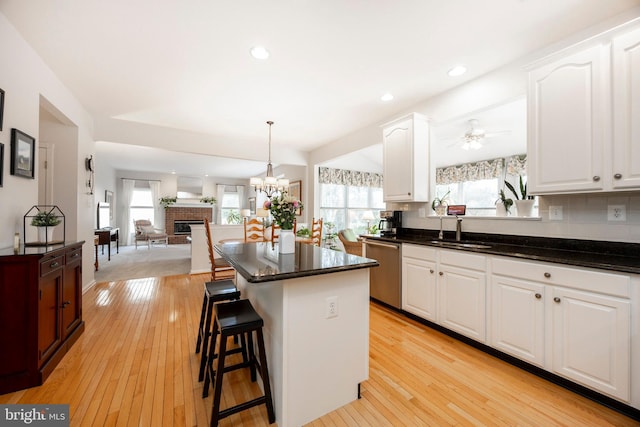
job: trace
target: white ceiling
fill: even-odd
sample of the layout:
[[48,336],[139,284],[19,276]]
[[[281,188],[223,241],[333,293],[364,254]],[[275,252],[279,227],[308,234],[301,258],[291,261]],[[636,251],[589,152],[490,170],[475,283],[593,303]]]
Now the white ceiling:
[[[95,118],[107,117],[213,135],[219,144],[237,140],[249,150],[266,146],[266,120],[275,120],[273,150],[283,148],[309,151],[366,126],[378,123],[422,101],[640,4],[640,0],[348,0],[285,0],[199,1],[151,0],[0,0],[0,10]],[[249,54],[251,46],[262,44],[272,53],[267,61],[254,60]],[[448,78],[446,70],[462,62],[469,70],[463,77]],[[385,104],[379,97],[386,92],[394,93],[395,99]]]

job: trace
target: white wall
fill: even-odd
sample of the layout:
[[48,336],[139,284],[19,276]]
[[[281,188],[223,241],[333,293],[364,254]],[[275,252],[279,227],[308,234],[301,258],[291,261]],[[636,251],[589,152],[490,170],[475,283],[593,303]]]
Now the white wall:
[[0,70],[0,86],[5,92],[4,119],[0,140],[5,146],[3,169],[4,184],[0,191],[0,247],[12,247],[14,233],[19,231],[22,236],[23,216],[38,200],[38,172],[33,180],[10,175],[10,140],[11,128],[16,128],[36,138],[36,146],[40,143],[39,114],[41,105],[52,113],[58,112],[65,124],[76,128],[74,141],[69,141],[77,147],[63,162],[64,172],[75,178],[69,185],[64,195],[60,197],[69,208],[64,211],[67,216],[67,236],[74,236],[74,240],[86,240],[83,249],[83,287],[93,282],[93,223],[94,201],[86,192],[82,179],[77,178],[84,175],[84,158],[94,152],[93,127],[92,119],[73,95],[60,81],[0,12],[0,56],[3,60]]

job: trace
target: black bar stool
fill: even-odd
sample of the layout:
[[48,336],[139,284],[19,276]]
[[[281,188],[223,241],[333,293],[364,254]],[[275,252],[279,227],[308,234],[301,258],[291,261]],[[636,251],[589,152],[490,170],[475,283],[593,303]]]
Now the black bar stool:
[[213,307],[215,303],[240,299],[240,294],[232,280],[223,280],[214,282],[206,282],[204,285],[204,294],[196,347],[196,354],[200,352],[201,344],[203,349],[201,360],[198,380],[203,381],[207,359],[209,355],[208,350],[209,339],[212,333],[211,329],[213,314]]
[[[211,426],[217,426],[220,419],[261,404],[265,404],[267,409],[269,423],[275,423],[275,417],[263,337],[263,320],[254,309],[249,300],[243,299],[235,301],[222,303],[214,305],[215,316],[209,353],[214,355],[216,343],[219,335],[219,348],[217,358],[217,370],[213,369],[213,356],[208,360],[203,393],[203,397],[207,396],[210,382],[214,383],[214,393]],[[256,367],[262,379],[264,388],[264,395],[254,399],[220,411],[220,406],[223,378],[223,374],[243,367],[250,367],[251,382],[256,382]],[[230,353],[226,348],[228,338],[239,334],[246,335],[246,339],[248,354],[248,360],[229,366],[225,366],[225,357]],[[253,343],[253,331],[256,332],[259,362],[256,358]]]

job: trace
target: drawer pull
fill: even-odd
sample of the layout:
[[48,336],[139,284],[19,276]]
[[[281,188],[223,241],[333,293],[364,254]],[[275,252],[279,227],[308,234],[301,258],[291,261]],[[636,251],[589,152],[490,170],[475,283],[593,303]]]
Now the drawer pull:
[[430,269],[430,273],[433,274],[434,272],[434,270],[432,269]]
[[444,274],[444,272],[440,271],[439,274],[441,276],[445,275]]
[[598,182],[600,179],[600,177],[598,176],[593,176],[593,180],[594,182]]
[[535,296],[536,299],[541,299],[542,295],[540,293],[536,293]]
[[60,265],[58,261],[55,261],[50,264],[50,268],[54,268],[59,266]]
[[545,272],[544,275],[545,278],[550,278],[551,276],[551,274],[547,272]]
[[618,173],[614,175],[614,177],[617,181],[618,180],[622,178],[622,174]]
[[65,307],[71,304],[71,301],[64,301],[61,306],[61,308],[64,308],[62,309],[67,308]]
[[72,256],[72,258],[76,258],[80,256],[80,254],[78,253],[74,253]]
[[561,299],[558,297],[554,297],[554,302],[559,303],[561,302]]

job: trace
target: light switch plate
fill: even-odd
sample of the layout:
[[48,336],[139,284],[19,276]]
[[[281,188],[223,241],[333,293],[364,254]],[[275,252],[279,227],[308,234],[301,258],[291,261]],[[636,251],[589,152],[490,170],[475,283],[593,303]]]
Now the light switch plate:
[[626,221],[626,206],[624,205],[608,205],[608,221]]
[[553,220],[558,221],[563,219],[563,207],[561,206],[549,206],[549,220]]

